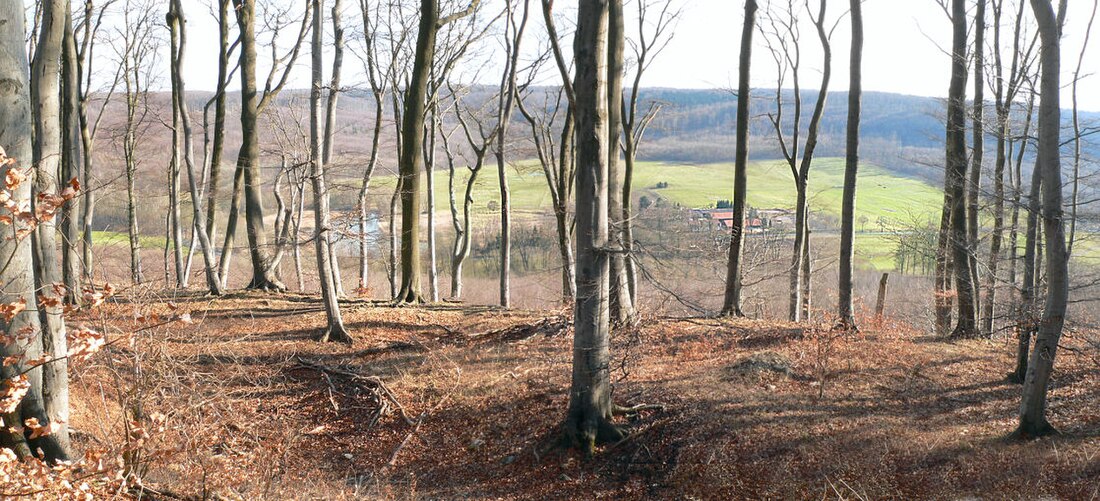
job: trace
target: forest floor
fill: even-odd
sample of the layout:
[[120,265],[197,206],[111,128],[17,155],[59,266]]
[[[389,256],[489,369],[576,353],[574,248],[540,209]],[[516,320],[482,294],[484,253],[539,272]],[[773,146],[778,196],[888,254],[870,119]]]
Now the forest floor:
[[[1013,364],[1014,339],[944,342],[899,325],[865,326],[860,334],[845,336],[799,326],[744,320],[649,318],[614,335],[612,375],[616,403],[663,405],[621,419],[629,437],[588,457],[560,446],[558,428],[567,407],[572,337],[567,312],[510,311],[452,305],[405,309],[349,300],[343,316],[356,339],[355,345],[315,342],[325,316],[317,299],[305,296],[240,293],[215,300],[196,294],[168,298],[133,293],[69,321],[120,335],[140,330],[130,343],[119,343],[74,368],[72,425],[78,449],[117,443],[140,425],[148,434],[130,457],[157,498],[222,499],[496,499],[965,498],[1100,499],[1100,360],[1085,333],[1068,332],[1058,359],[1048,414],[1063,435],[1026,444],[1005,439],[1014,428],[1020,389],[1004,379]],[[194,324],[159,325],[157,320],[188,312]]]

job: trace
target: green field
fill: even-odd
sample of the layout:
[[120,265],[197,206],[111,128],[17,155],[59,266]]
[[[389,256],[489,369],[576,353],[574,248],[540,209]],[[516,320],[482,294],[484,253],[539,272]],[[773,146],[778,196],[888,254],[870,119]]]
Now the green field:
[[[916,221],[936,220],[942,203],[942,190],[919,180],[898,176],[872,164],[861,165],[857,199],[856,232],[868,232],[857,237],[857,263],[861,267],[884,271],[893,270],[895,237],[886,233],[908,227]],[[688,208],[713,208],[718,201],[732,199],[733,189],[733,164],[692,165],[655,162],[639,162],[636,167],[634,189],[636,195],[657,198]],[[795,193],[790,168],[783,161],[761,161],[749,163],[748,205],[758,208],[793,208]],[[521,219],[524,215],[547,214],[551,208],[551,201],[543,171],[534,161],[508,165],[508,178],[514,214]],[[844,160],[839,158],[823,158],[815,161],[810,174],[810,207],[816,216],[840,219]],[[487,164],[480,172],[473,191],[475,217],[484,218],[496,213],[489,206],[500,204],[496,164]],[[434,182],[437,212],[440,218],[448,218],[448,171],[436,170]],[[395,182],[394,176],[377,177],[372,186],[373,197],[389,197]],[[462,167],[456,178],[456,196],[461,197],[470,172]],[[656,184],[667,183],[667,188],[656,189]]]
[[[875,165],[862,165],[859,177],[859,190],[857,198],[857,230],[897,229],[938,214],[942,201],[942,190],[922,181],[895,175]],[[733,164],[690,165],[640,161],[635,170],[634,193],[661,198],[684,207],[695,208],[713,207],[718,201],[732,199],[733,183]],[[795,192],[789,167],[781,161],[750,162],[748,204],[758,208],[793,208]],[[552,206],[544,175],[540,167],[530,161],[508,166],[508,176],[513,210],[519,213],[546,213]],[[838,218],[840,214],[844,165],[843,158],[824,158],[815,161],[810,177],[810,205],[813,212]],[[496,166],[492,164],[484,167],[478,177],[474,189],[475,211],[480,213],[488,212],[489,202],[500,203]],[[448,174],[446,170],[436,170],[435,175],[436,210],[447,211],[448,195]],[[372,186],[373,196],[388,196],[394,185],[393,175],[376,178]],[[456,181],[456,190],[460,197],[469,172],[462,167]],[[664,190],[653,188],[661,181],[669,184]]]

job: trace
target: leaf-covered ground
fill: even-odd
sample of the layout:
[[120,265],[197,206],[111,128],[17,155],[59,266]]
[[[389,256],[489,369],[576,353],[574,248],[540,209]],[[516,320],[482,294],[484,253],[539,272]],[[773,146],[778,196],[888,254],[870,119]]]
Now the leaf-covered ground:
[[132,345],[116,345],[74,370],[72,423],[79,447],[122,441],[124,422],[136,420],[150,431],[134,461],[151,490],[183,498],[275,499],[420,498],[524,499],[937,498],[1029,498],[1096,499],[1100,490],[1100,358],[1082,333],[1070,333],[1063,342],[1050,399],[1050,416],[1064,435],[1025,444],[1004,439],[1014,425],[1020,387],[1004,382],[1013,362],[1014,339],[942,342],[898,325],[865,325],[861,334],[849,337],[766,322],[651,318],[614,336],[612,376],[617,403],[664,405],[621,418],[630,436],[588,458],[559,446],[557,428],[567,403],[571,338],[567,313],[511,311],[455,306],[397,308],[364,302],[347,302],[344,317],[356,338],[355,346],[313,342],[325,317],[319,303],[308,296],[243,294],[216,300],[194,295],[169,298],[133,294],[91,315],[74,319],[117,333],[139,329],[152,318],[190,312],[194,325],[173,324],[140,332]]

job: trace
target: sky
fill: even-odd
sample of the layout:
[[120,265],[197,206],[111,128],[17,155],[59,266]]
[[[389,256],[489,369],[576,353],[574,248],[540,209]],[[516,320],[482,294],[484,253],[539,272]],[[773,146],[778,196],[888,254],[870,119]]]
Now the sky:
[[[865,39],[863,77],[865,90],[943,97],[948,87],[950,58],[943,48],[950,45],[950,22],[936,0],[864,0]],[[737,62],[743,16],[743,3],[735,0],[670,0],[682,11],[672,39],[645,74],[643,85],[682,88],[732,88],[736,86]],[[186,63],[189,89],[213,90],[216,72],[211,62],[217,50],[216,26],[203,0],[192,0],[195,7],[189,14],[190,45]],[[1070,0],[1063,42],[1063,81],[1066,87],[1062,105],[1069,106],[1069,85],[1084,36],[1094,0]],[[1092,33],[1079,87],[1081,110],[1100,111],[1100,70],[1100,25]],[[832,36],[833,60],[832,90],[847,90],[850,31],[849,19],[843,18]],[[803,23],[803,88],[816,88],[820,77],[820,47],[807,18]],[[757,32],[756,36],[752,83],[755,88],[774,88],[776,69]],[[308,57],[303,56],[289,86],[303,88],[308,86]],[[831,0],[827,14],[830,25],[847,11],[848,1]],[[357,61],[349,56],[346,81],[355,82]],[[627,0],[628,30],[635,25],[630,4],[637,0]],[[532,18],[537,38],[543,31],[540,15]],[[350,9],[359,2],[349,2],[348,22],[359,13]],[[761,0],[761,11],[767,7],[768,0]],[[986,35],[992,40],[991,28]],[[564,1],[566,8],[574,4]],[[267,55],[261,47],[261,57]]]

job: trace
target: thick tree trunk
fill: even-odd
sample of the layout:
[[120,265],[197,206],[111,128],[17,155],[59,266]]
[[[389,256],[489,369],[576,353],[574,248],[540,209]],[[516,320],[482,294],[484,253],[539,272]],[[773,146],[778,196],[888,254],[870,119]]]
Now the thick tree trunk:
[[[30,100],[33,111],[33,146],[34,182],[30,206],[35,212],[46,199],[58,197],[58,174],[62,156],[61,85],[61,59],[65,28],[69,4],[68,0],[50,0],[42,4],[42,17],[37,47],[31,69]],[[51,297],[53,284],[62,283],[63,276],[58,257],[57,231],[56,218],[52,217],[39,217],[37,228],[30,238],[35,245],[34,262],[35,285],[40,295]],[[68,409],[68,379],[67,362],[61,361],[42,368],[42,390],[43,404],[50,419],[62,425],[55,439],[64,456],[70,448],[67,423]],[[42,328],[42,346],[46,356],[51,359],[63,357],[67,354],[66,330],[61,303],[39,304],[38,311]]]
[[329,202],[324,169],[321,106],[323,63],[323,0],[312,0],[314,13],[312,41],[312,81],[310,99],[310,171],[314,198],[313,207],[315,218],[314,242],[321,292],[327,319],[327,328],[320,337],[320,341],[352,342],[352,338],[344,326],[338,301],[335,279],[332,269],[330,242]]
[[[324,127],[323,136],[323,161],[326,166],[331,164],[333,145],[336,129],[336,114],[339,95],[341,91],[341,76],[344,52],[344,32],[342,20],[341,0],[334,0],[331,12],[334,40],[334,55],[329,86],[326,94]],[[332,243],[332,233],[330,232],[330,242],[328,246],[332,268],[334,286],[338,297],[344,297],[345,295],[342,283],[342,275],[336,248]],[[323,17],[323,12],[314,9],[317,17]]]
[[[21,0],[2,0],[0,4],[0,25],[7,27],[0,31],[0,81],[8,83],[0,86],[0,151],[14,162],[0,162],[0,177],[6,178],[10,170],[17,169],[27,177],[34,168],[31,141],[32,133],[30,87],[28,80],[28,65],[24,34],[24,10]],[[0,302],[7,304],[25,301],[28,309],[17,314],[10,320],[0,317],[0,325],[5,333],[32,332],[33,336],[16,336],[13,341],[0,344],[0,355],[19,357],[19,362],[0,366],[0,377],[6,380],[28,369],[26,362],[42,355],[43,339],[37,334],[42,332],[36,298],[31,240],[26,238],[13,238],[18,230],[27,231],[17,219],[12,226],[0,223],[7,236],[0,238],[0,260],[8,265],[0,267]],[[55,433],[29,441],[25,435],[8,431],[0,435],[0,446],[11,448],[21,460],[29,458],[40,448],[48,460],[67,460],[67,436]],[[18,423],[33,417],[43,424],[50,422],[43,399],[43,377],[41,367],[29,369],[26,375],[31,387],[15,412],[2,416],[5,421]],[[31,181],[24,181],[7,189],[14,201],[28,203],[32,196]],[[63,15],[51,16],[55,30],[60,31]],[[64,3],[59,1],[51,4],[59,15]],[[54,415],[62,409],[54,409]]]
[[[1060,46],[1061,28],[1050,0],[1030,0],[1038,22],[1041,40],[1041,96],[1039,116],[1039,144],[1037,158],[1038,172],[1042,179],[1042,215],[1047,247],[1046,252],[1047,274],[1047,296],[1035,343],[1034,354],[1031,358],[1024,384],[1019,426],[1015,433],[1018,437],[1030,438],[1057,433],[1046,417],[1046,396],[1066,313],[1069,288],[1068,261],[1065,230],[1060,153]],[[1065,14],[1067,0],[1060,0],[1061,16]]]
[[286,288],[271,265],[271,252],[268,245],[264,221],[262,198],[262,178],[260,170],[259,131],[258,119],[259,105],[256,84],[256,65],[255,0],[234,0],[241,40],[240,69],[242,102],[241,111],[242,142],[237,162],[237,169],[243,172],[246,233],[248,238],[253,276],[247,288],[254,289],[282,291]]
[[946,133],[946,178],[945,189],[950,192],[950,216],[951,228],[950,246],[957,293],[958,317],[952,337],[957,338],[977,335],[976,294],[974,285],[966,200],[967,156],[965,140],[966,126],[965,119],[967,68],[967,20],[965,0],[952,0],[953,45],[952,52],[952,74],[949,92]]
[[743,245],[743,236],[747,182],[748,144],[750,109],[750,68],[752,49],[752,37],[755,30],[755,18],[758,7],[756,0],[746,0],[739,61],[739,79],[737,99],[737,122],[732,227],[724,299],[722,311],[722,315],[744,316],[741,308],[742,276],[741,262]]
[[839,323],[845,328],[850,329],[857,327],[853,312],[853,260],[854,250],[856,193],[859,156],[859,134],[861,114],[863,26],[861,0],[850,0],[850,9],[852,36],[850,56],[850,75],[846,139],[845,171],[842,201],[838,312]]
[[401,286],[395,299],[402,303],[418,303],[424,300],[421,292],[420,213],[422,151],[425,108],[429,75],[434,57],[436,35],[439,27],[439,0],[421,0],[421,14],[411,78],[405,97],[402,127],[402,140],[399,163],[401,214]]
[[609,368],[610,362],[610,319],[608,313],[609,292],[608,159],[606,75],[608,0],[580,0],[574,47],[576,70],[574,87],[576,95],[577,159],[577,303],[574,311],[576,331],[573,343],[572,380],[569,403],[563,431],[568,441],[591,455],[597,443],[619,440],[624,434],[612,423],[612,406]]

